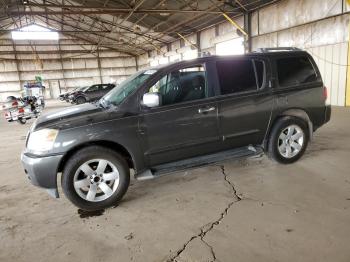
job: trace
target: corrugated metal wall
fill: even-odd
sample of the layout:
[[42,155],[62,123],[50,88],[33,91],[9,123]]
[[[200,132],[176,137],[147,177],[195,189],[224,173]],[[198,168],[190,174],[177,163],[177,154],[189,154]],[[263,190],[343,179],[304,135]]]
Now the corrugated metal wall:
[[345,0],[286,0],[262,9],[254,13],[252,25],[253,29],[253,34],[252,43],[253,49],[264,47],[282,47],[293,46],[305,49],[311,53],[319,67],[324,81],[329,90],[328,103],[338,106],[345,106],[346,97],[348,48],[350,15],[348,13],[348,7]]
[[[91,45],[80,47],[85,53],[70,52],[70,50],[79,50],[79,46],[69,46],[70,43],[75,44],[70,40],[64,38],[60,40],[62,53],[60,56],[57,42],[44,41],[48,44],[52,46],[42,46],[43,42],[35,48],[39,52],[58,52],[54,53],[39,54],[40,63],[30,46],[22,46],[20,41],[16,42],[18,45],[14,47],[18,55],[10,54],[0,54],[0,102],[5,100],[7,96],[12,95],[19,96],[25,82],[34,80],[35,76],[40,75],[44,79],[44,84],[47,88],[46,93],[47,99],[57,95],[57,92],[50,90],[50,86],[58,84],[63,92],[71,88],[90,85],[102,82],[107,83],[115,82],[120,83],[127,77],[136,71],[136,61],[135,57],[101,48],[102,49],[99,53],[99,57],[94,53],[86,53],[86,50],[91,50]],[[13,51],[12,42],[9,35],[3,35],[0,41],[4,44],[9,44],[9,46],[1,47],[1,51]],[[28,52],[24,54],[20,52]],[[98,61],[100,61],[100,69]]]
[[329,90],[328,100],[327,102],[333,105],[344,106],[345,104],[346,85],[347,67],[348,43],[337,43],[339,44],[328,45],[315,47],[307,49],[314,58],[318,66],[324,81],[325,85]]

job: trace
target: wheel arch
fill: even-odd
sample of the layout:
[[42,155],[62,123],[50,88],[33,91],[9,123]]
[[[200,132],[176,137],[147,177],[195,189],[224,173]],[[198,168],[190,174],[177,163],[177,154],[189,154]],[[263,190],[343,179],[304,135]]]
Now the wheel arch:
[[88,101],[87,97],[83,94],[81,94],[77,95],[74,99],[76,102],[79,98],[83,98],[85,101]]
[[298,108],[292,108],[284,111],[280,113],[274,118],[269,127],[264,140],[263,146],[266,150],[268,143],[269,138],[272,130],[277,121],[279,121],[281,118],[290,116],[291,117],[296,117],[303,120],[307,123],[309,131],[309,139],[312,140],[313,132],[313,124],[308,114],[304,109]]
[[62,172],[65,165],[69,158],[73,155],[78,151],[86,147],[91,146],[99,146],[107,148],[112,150],[122,155],[125,159],[128,165],[131,169],[135,168],[135,165],[134,158],[130,152],[122,145],[118,143],[110,141],[102,140],[100,141],[92,141],[81,144],[75,147],[74,147],[65,153],[60,163],[58,168],[58,172]]

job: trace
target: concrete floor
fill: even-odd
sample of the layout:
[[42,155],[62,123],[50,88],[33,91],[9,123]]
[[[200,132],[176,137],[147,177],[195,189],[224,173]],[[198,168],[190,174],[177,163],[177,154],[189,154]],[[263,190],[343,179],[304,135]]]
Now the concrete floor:
[[296,164],[285,166],[272,163],[266,157],[236,162],[229,161],[221,165],[202,168],[189,171],[151,181],[139,182],[133,181],[123,202],[117,207],[91,217],[80,212],[63,197],[58,200],[52,199],[43,191],[30,185],[23,172],[20,162],[20,154],[29,125],[9,124],[0,119],[0,159],[1,173],[0,196],[0,261],[164,261],[172,259],[176,261],[334,261],[350,261],[350,109],[334,108],[331,122],[317,132],[312,143],[303,158]]

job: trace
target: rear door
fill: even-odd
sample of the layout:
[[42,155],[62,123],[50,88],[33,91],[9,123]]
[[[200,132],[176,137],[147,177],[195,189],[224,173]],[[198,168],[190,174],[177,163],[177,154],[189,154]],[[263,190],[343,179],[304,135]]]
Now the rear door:
[[318,69],[312,58],[303,52],[292,55],[283,54],[276,56],[272,59],[273,66],[275,67],[276,77],[274,92],[276,99],[276,110],[274,110],[275,114],[279,114],[289,109],[301,109],[305,111],[316,126],[323,124],[325,107],[325,101],[322,78]]
[[139,121],[140,136],[146,160],[150,166],[206,154],[218,150],[220,139],[218,129],[218,109],[217,104],[213,95],[213,87],[210,80],[210,74],[204,64],[196,64],[183,67],[175,68],[168,72],[165,72],[157,81],[146,89],[145,93],[150,92],[156,92],[161,94],[162,98],[162,105],[155,108],[143,108]]
[[223,148],[225,149],[243,146],[261,144],[265,136],[269,123],[274,101],[269,87],[270,69],[270,64],[268,60],[257,58],[248,57],[237,59],[219,59],[216,63],[218,81],[220,86],[219,93],[220,93],[218,102],[219,108],[219,115],[220,131],[223,142]]

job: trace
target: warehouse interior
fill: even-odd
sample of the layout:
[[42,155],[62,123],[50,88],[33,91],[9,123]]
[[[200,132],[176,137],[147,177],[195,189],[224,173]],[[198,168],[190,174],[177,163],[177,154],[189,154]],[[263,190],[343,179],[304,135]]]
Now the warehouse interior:
[[[60,93],[78,86],[115,82],[119,83],[138,70],[151,66],[197,57],[208,52],[213,55],[218,54],[239,54],[244,52],[254,51],[258,48],[291,46],[305,49],[311,53],[319,66],[326,86],[330,88],[329,102],[333,105],[341,106],[350,105],[350,98],[346,99],[349,29],[349,6],[346,0],[329,1],[253,1],[239,4],[234,1],[154,1],[148,0],[143,2],[120,3],[116,1],[103,3],[93,1],[85,3],[64,1],[31,1],[25,4],[20,1],[4,1],[1,13],[1,45],[0,100],[3,101],[8,95],[17,94],[22,91],[24,82],[34,80],[35,75],[41,76],[46,87],[46,98],[57,98]],[[15,40],[10,36],[13,30],[30,30],[34,25],[34,31],[49,30],[58,34],[57,39],[44,41],[36,40]],[[245,28],[242,32],[221,14],[226,12],[240,28]],[[236,48],[229,49],[233,44]],[[158,11],[164,9],[168,12]]]
[[28,120],[26,124],[8,123],[2,115],[0,122],[0,162],[2,182],[0,186],[0,261],[252,261],[349,261],[350,178],[349,173],[350,131],[350,0],[103,0],[0,0],[0,105],[10,96],[23,97],[27,83],[41,83],[46,106],[44,112],[65,109],[73,105],[59,100],[60,95],[81,87],[103,84],[119,85],[132,74],[152,67],[209,56],[244,55],[264,48],[295,47],[305,50],[314,58],[328,91],[327,104],[332,106],[332,120],[316,133],[303,158],[295,164],[284,166],[272,162],[265,156],[221,163],[189,170],[149,181],[132,181],[125,198],[118,206],[98,212],[87,213],[74,207],[63,197],[54,200],[45,192],[30,185],[23,171],[20,158],[26,142],[26,136],[34,119]]

